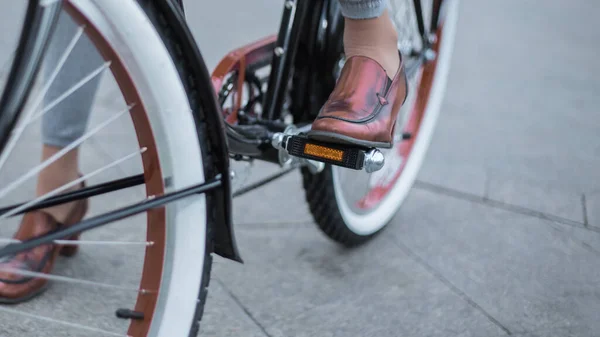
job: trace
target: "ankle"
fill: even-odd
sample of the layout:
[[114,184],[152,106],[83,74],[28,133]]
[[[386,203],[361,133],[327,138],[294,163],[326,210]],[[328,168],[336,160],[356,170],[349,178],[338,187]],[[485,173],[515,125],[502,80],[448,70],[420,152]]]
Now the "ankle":
[[[59,188],[71,183],[79,178],[79,174],[77,170],[59,171],[53,170],[50,172],[42,172],[38,178],[38,181],[36,189],[36,195],[39,197],[54,191]],[[49,208],[43,209],[43,211],[49,214],[57,221],[63,224],[67,219],[76,205],[76,201],[59,205]],[[81,184],[80,183],[60,192],[61,194],[71,192],[81,188]]]
[[[48,208],[43,209],[43,211],[51,216],[58,222],[64,224],[70,217],[74,210],[78,206],[78,201],[74,201],[67,203]],[[80,189],[81,187],[79,184],[66,190],[60,193],[66,193],[74,191]]]
[[361,20],[345,19],[344,40],[344,48],[346,57],[357,56],[365,56],[373,59],[381,65],[389,77],[393,78],[399,67],[400,63],[400,59],[397,45],[398,41],[398,36],[394,26],[386,11],[382,16],[374,19]]
[[400,56],[398,50],[395,48],[375,48],[377,49],[370,48],[366,48],[358,46],[353,46],[351,47],[346,47],[345,52],[346,58],[353,56],[364,56],[372,59],[379,63],[386,73],[390,79],[393,79],[397,72],[400,66]]

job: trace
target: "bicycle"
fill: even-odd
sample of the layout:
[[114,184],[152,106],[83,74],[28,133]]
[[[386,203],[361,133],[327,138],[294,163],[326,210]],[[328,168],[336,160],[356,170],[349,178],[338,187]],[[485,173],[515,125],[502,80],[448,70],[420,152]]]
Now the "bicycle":
[[[143,268],[135,306],[131,309],[119,309],[116,316],[130,320],[127,336],[195,336],[198,331],[208,290],[213,253],[234,261],[243,262],[235,241],[231,214],[232,197],[242,195],[293,171],[301,170],[307,203],[319,228],[334,241],[350,247],[360,245],[380,233],[399,209],[416,176],[432,136],[443,96],[452,51],[459,0],[433,0],[425,6],[421,0],[392,1],[393,19],[403,14],[402,25],[395,22],[400,35],[399,49],[406,58],[411,92],[401,112],[395,145],[389,150],[353,147],[312,141],[303,136],[331,91],[344,61],[342,41],[343,22],[336,0],[285,1],[279,33],[234,50],[225,57],[210,76],[185,20],[183,6],[174,0],[123,1],[119,0],[29,0],[22,32],[0,103],[0,169],[7,159],[22,130],[36,115],[26,109],[47,43],[59,14],[64,11],[80,24],[105,59],[128,105],[120,114],[129,114],[134,125],[144,173],[66,193],[55,193],[0,209],[0,219],[43,208],[145,184],[147,199],[82,221],[74,225],[22,242],[14,242],[0,249],[0,258],[52,242],[75,245],[64,238],[141,213],[147,213],[147,237]],[[282,172],[233,191],[232,183],[237,181],[230,167],[231,160],[245,162],[257,160],[280,164]],[[40,171],[39,167],[25,173],[22,178],[0,189],[0,197]],[[364,193],[355,193],[358,184],[367,186]],[[29,276],[52,278],[41,272]],[[117,119],[112,117],[102,127]]]

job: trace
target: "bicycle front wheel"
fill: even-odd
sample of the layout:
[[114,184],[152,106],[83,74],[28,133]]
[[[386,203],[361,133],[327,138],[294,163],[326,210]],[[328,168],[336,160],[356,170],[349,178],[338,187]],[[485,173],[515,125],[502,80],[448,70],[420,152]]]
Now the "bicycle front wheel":
[[[409,84],[409,95],[398,116],[395,131],[394,147],[384,151],[386,165],[379,171],[370,174],[362,171],[354,171],[330,165],[320,174],[313,175],[307,170],[303,170],[304,185],[306,192],[306,199],[315,220],[324,233],[334,240],[348,246],[356,245],[366,241],[386,226],[400,207],[412,186],[428,148],[436,123],[444,93],[453,47],[459,0],[390,0],[389,13],[397,30],[399,38],[399,49],[404,57]],[[430,48],[426,48],[419,26],[424,29],[424,35],[433,42]],[[331,71],[336,77],[343,63],[343,55],[340,55],[340,66]],[[437,31],[431,31],[432,21],[439,18]]]
[[[202,116],[196,97],[181,80],[186,71],[176,46],[162,40],[169,28],[166,21],[155,25],[148,15],[161,16],[150,3],[144,9],[135,1],[109,0],[66,0],[62,1],[30,1],[24,34],[36,34],[36,28],[47,24],[48,11],[61,10],[59,21],[71,21],[70,36],[54,36],[53,41],[65,41],[64,47],[47,72],[46,83],[27,89],[37,76],[36,65],[40,60],[27,58],[25,52],[36,53],[44,42],[43,29],[32,44],[35,48],[17,48],[11,74],[4,89],[2,109],[12,111],[0,115],[1,150],[0,169],[10,164],[25,130],[39,118],[53,109],[67,107],[63,103],[100,75],[110,76],[123,99],[118,114],[110,115],[98,125],[92,125],[86,133],[65,148],[76,148],[103,130],[120,127],[123,118],[129,115],[138,145],[133,152],[81,178],[90,179],[92,175],[125,161],[138,159],[143,173],[146,200],[201,184],[216,175],[206,138],[206,124],[192,115],[192,108]],[[105,321],[88,325],[27,312],[28,306],[21,310],[0,306],[0,311],[62,325],[67,328],[86,330],[85,334],[170,337],[175,336],[193,336],[197,334],[210,276],[212,245],[210,228],[216,216],[210,195],[195,194],[182,200],[146,211],[145,241],[142,246],[139,285],[112,284],[61,276],[45,275],[43,270],[28,276],[91,286],[97,285],[109,290],[134,289],[134,295],[128,308],[136,315],[120,314],[130,318],[125,331],[107,331]],[[104,60],[88,73],[60,75],[69,70],[82,71],[82,67],[69,67],[79,49],[85,38]],[[13,178],[5,169],[0,195],[5,196],[59,158],[52,158]],[[52,91],[57,78],[67,79],[79,75],[74,85],[55,95],[56,99],[43,107],[40,97]],[[0,216],[0,223],[52,197],[44,194],[25,204],[29,207],[4,208]],[[106,251],[115,250],[116,260],[133,258],[116,247],[134,243],[114,240],[94,241],[95,246],[106,245]],[[67,294],[66,299],[76,297],[79,287],[73,287],[72,294]],[[66,303],[60,306],[65,310],[81,310]],[[119,228],[114,228],[110,238],[119,238]],[[109,209],[105,214],[98,214],[94,220],[112,213]],[[10,332],[10,323],[2,323],[3,328]],[[119,101],[116,95],[110,97],[111,104]],[[86,243],[82,240],[66,244],[77,245]],[[144,233],[144,227],[136,229]]]

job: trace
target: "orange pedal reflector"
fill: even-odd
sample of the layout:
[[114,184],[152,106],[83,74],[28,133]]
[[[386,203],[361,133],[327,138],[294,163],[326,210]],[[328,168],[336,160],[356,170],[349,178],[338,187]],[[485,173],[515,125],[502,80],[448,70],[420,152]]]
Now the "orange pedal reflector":
[[288,153],[293,156],[314,160],[330,164],[344,167],[356,170],[363,170],[366,153],[369,149],[347,145],[322,142],[309,139],[303,135],[295,135],[293,136],[287,136],[284,142],[284,147]]
[[308,143],[304,146],[304,153],[308,155],[337,161],[342,162],[343,160],[344,151],[326,147],[324,146]]

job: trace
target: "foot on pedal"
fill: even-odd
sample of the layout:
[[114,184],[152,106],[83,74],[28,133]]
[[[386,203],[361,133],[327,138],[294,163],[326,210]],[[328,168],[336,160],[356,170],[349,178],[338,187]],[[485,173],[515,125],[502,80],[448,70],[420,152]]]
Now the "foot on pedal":
[[322,162],[329,164],[356,170],[364,170],[369,173],[380,170],[384,165],[384,157],[382,152],[375,148],[360,147],[355,145],[331,143],[310,139],[302,134],[297,135],[284,135],[279,138],[279,143],[277,147],[285,151],[292,156]]

